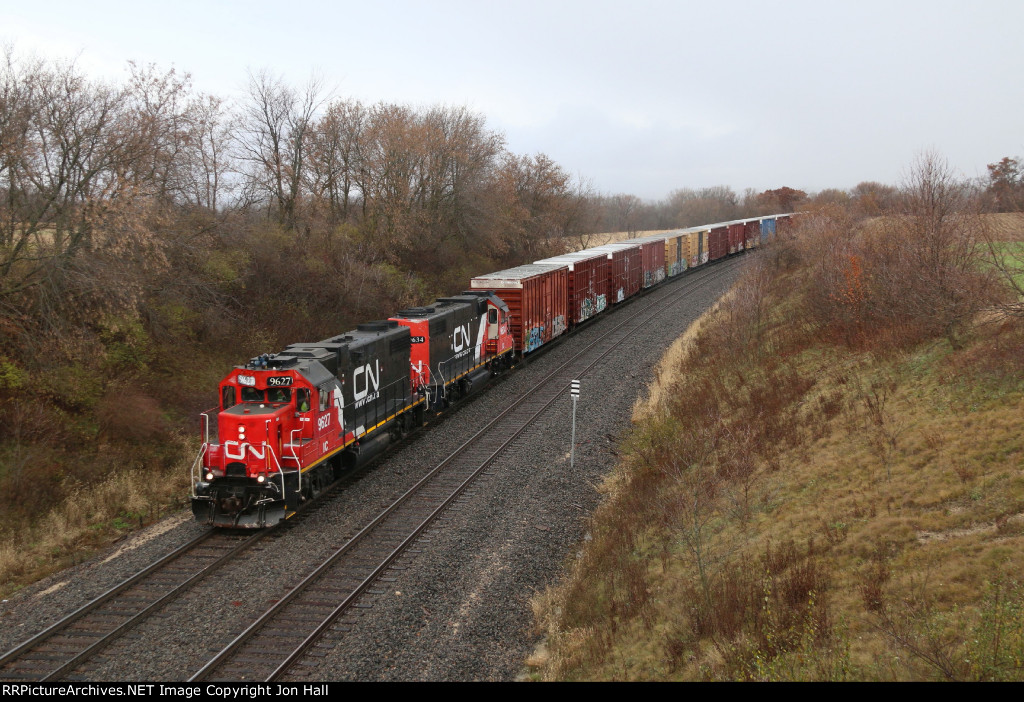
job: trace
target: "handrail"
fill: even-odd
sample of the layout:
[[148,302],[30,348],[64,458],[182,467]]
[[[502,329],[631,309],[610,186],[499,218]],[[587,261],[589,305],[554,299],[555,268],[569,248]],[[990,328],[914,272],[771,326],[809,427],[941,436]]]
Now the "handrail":
[[[273,457],[274,462],[277,466],[277,470],[281,477],[282,496],[287,495],[287,489],[285,483],[285,477],[282,465],[273,450],[273,448],[267,441],[263,441],[263,446],[268,457],[266,460],[268,472],[269,472],[271,467],[270,464],[269,457]],[[298,490],[301,495],[301,482],[302,478],[301,467],[297,472],[299,481]]]
[[298,433],[300,434],[299,440],[301,443],[301,436],[302,428],[300,427],[299,429],[295,429],[291,430],[290,434],[289,445],[291,447],[291,451],[292,455],[290,457],[294,459],[297,463],[300,470],[301,470],[301,460],[295,451],[295,434]]
[[204,441],[199,453],[193,463],[190,472],[192,485],[191,488],[191,497],[195,498],[197,496],[195,487],[198,481],[198,478],[201,477],[201,470],[197,476],[197,467],[208,449],[209,444]]

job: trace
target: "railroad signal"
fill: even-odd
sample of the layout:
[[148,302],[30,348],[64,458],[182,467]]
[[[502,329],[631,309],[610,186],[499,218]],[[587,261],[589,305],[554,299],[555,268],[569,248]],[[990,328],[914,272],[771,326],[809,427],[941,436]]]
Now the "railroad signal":
[[570,470],[573,470],[574,466],[575,433],[576,419],[576,408],[580,393],[580,380],[575,379],[571,381],[570,392],[573,402],[572,429],[570,451]]

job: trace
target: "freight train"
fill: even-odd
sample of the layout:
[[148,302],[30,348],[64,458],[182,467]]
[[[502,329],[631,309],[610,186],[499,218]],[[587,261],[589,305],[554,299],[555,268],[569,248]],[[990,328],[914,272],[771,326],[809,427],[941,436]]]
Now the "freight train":
[[358,324],[357,329],[317,342],[291,344],[279,353],[261,355],[234,369],[219,383],[219,406],[202,413],[203,444],[192,468],[191,508],[196,520],[219,528],[264,528],[292,516],[303,502],[313,499],[344,471],[365,464],[434,414],[481,388],[520,359],[595,316],[650,287],[692,268],[762,244],[793,217],[786,214],[694,227],[592,248],[473,278],[468,292],[402,311],[386,320]]

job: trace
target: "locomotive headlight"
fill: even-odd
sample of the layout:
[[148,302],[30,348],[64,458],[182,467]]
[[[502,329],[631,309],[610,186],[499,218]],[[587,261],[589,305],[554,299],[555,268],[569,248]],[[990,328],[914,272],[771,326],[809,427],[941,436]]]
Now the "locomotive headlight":
[[207,472],[205,477],[207,481],[212,481],[214,478],[214,474],[211,472]]
[[267,477],[263,474],[259,474],[257,477],[257,482],[260,484],[264,483]]

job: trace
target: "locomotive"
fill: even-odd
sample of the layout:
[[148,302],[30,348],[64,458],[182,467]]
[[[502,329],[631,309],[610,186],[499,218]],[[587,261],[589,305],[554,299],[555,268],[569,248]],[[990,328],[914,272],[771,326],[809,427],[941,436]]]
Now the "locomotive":
[[440,412],[457,400],[476,391],[519,359],[611,306],[685,270],[756,246],[775,235],[777,222],[784,227],[793,215],[773,215],[679,230],[587,250],[473,278],[468,292],[436,300],[432,305],[404,310],[389,319],[359,324],[356,329],[319,342],[291,344],[279,353],[261,355],[234,369],[219,383],[219,406],[202,414],[203,446],[192,467],[192,512],[197,520],[216,527],[264,528],[292,516],[303,502],[314,499],[345,470],[363,465],[424,422],[427,414]]
[[359,324],[356,329],[319,342],[290,344],[281,353],[261,355],[232,370],[219,384],[220,406],[203,414],[204,444],[193,470],[192,511],[197,520],[217,527],[258,528],[270,526],[294,514],[302,502],[314,498],[344,470],[365,464],[389,445],[423,423],[427,412],[439,412],[456,400],[482,388],[491,377],[511,366],[513,346],[508,305],[491,291],[471,291],[463,295],[439,299],[432,306],[407,309],[386,320]]

